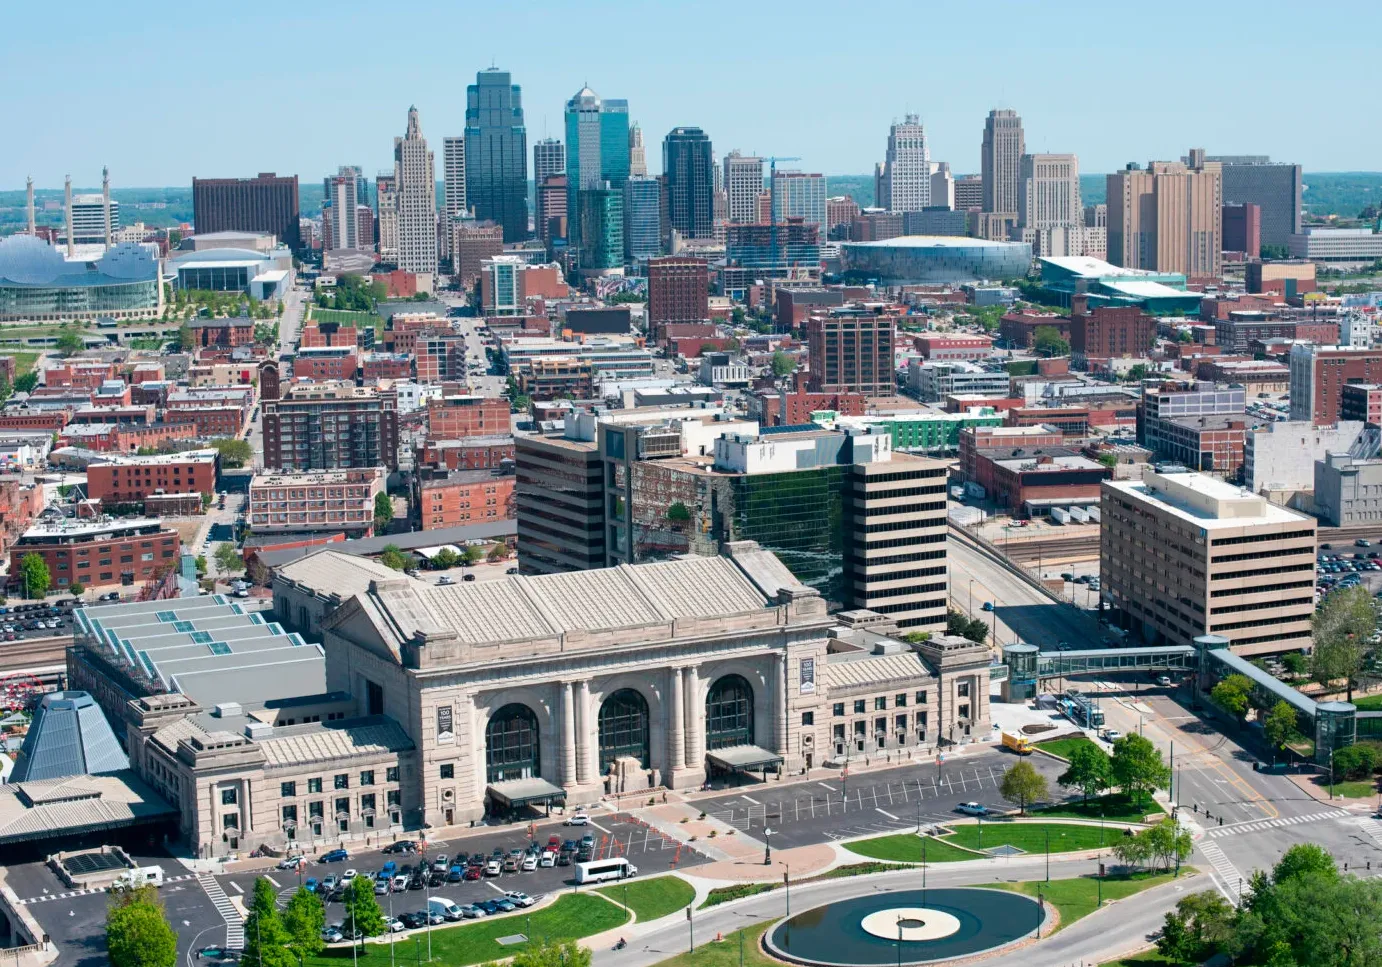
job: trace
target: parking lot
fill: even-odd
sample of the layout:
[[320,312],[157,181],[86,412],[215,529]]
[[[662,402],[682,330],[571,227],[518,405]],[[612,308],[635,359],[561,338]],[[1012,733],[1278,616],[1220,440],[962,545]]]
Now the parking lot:
[[23,603],[0,607],[0,640],[9,641],[41,639],[72,634],[72,612],[70,608],[59,607],[55,604]]

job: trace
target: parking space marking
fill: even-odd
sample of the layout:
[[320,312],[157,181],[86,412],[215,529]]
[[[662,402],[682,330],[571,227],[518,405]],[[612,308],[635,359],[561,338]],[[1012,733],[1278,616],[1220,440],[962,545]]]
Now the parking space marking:
[[239,894],[243,895],[244,891],[239,885],[239,884],[232,880],[229,885]]
[[280,884],[271,876],[267,874],[264,874],[264,878],[276,889],[281,889]]
[[877,808],[877,812],[878,812],[892,820],[898,821],[899,817],[882,809],[883,808]]

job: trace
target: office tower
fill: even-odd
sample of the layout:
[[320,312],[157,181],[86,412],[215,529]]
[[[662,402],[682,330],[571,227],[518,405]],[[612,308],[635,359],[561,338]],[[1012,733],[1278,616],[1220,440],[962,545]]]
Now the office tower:
[[955,182],[948,162],[931,162],[930,187],[930,203],[927,207],[934,209],[941,208],[952,210],[956,209],[955,190]]
[[465,215],[468,209],[466,191],[466,161],[464,136],[449,136],[444,138],[444,160],[443,164],[444,188],[444,208],[445,220],[447,224]]
[[661,225],[661,202],[662,188],[659,179],[642,176],[631,176],[624,186],[625,254],[629,262],[642,262],[660,255],[662,234]]
[[924,129],[916,114],[907,114],[902,122],[893,122],[889,131],[886,156],[881,175],[881,194],[875,200],[875,206],[895,212],[919,211],[931,205],[931,165]]
[[518,562],[521,574],[542,574],[601,568],[605,562],[603,494],[600,453],[596,443],[558,437],[515,436],[516,479],[514,488],[518,539]]
[[1382,351],[1359,347],[1327,346],[1298,343],[1292,346],[1289,358],[1290,388],[1290,420],[1295,421],[1308,421],[1316,426],[1333,425],[1341,419],[1343,386],[1347,384],[1382,384]]
[[699,127],[675,127],[663,140],[663,171],[668,191],[668,215],[671,228],[685,238],[706,239],[714,236],[714,166],[711,141]]
[[782,170],[773,173],[772,184],[774,220],[780,223],[789,218],[800,217],[807,223],[817,227],[819,237],[824,238],[827,233],[825,204],[827,187],[825,175]]
[[376,221],[378,240],[377,245],[380,261],[389,264],[396,264],[398,255],[398,233],[397,184],[395,176],[391,174],[379,174],[376,178]]
[[647,177],[646,156],[641,129],[639,125],[635,123],[629,129],[630,176]]
[[1020,175],[1020,160],[1025,151],[1025,142],[1021,119],[1014,110],[996,109],[990,112],[985,123],[981,154],[981,167],[983,187],[982,207],[984,212],[1016,213],[1018,209],[1018,183]]
[[567,196],[568,180],[565,174],[548,175],[537,187],[535,222],[537,237],[550,252],[555,239],[565,240],[568,234],[567,223]]
[[1219,161],[1221,165],[1223,203],[1240,205],[1255,204],[1260,208],[1260,241],[1262,245],[1286,248],[1290,242],[1290,236],[1301,234],[1302,191],[1302,169],[1300,165],[1270,162],[1267,158],[1234,160],[1229,156],[1215,158],[1211,155],[1206,161]]
[[1310,620],[1315,608],[1314,586],[1317,522],[1226,482],[1200,473],[1147,471],[1140,481],[1104,481],[1101,485],[1101,555],[1102,597],[1112,608],[1110,623],[1139,631],[1144,640],[1191,646],[1195,638],[1210,633],[1228,638],[1235,654],[1254,655],[1309,648],[1311,641]]
[[1207,161],[1201,149],[1191,149],[1191,164],[1179,162],[1150,162],[1145,170],[1130,164],[1125,170],[1107,175],[1107,253],[1109,261],[1122,267],[1184,274],[1193,277],[1219,277],[1222,264],[1222,184],[1220,163]]
[[297,175],[281,177],[271,173],[261,173],[254,178],[206,179],[193,178],[194,225],[198,234],[226,231],[247,231],[271,233],[295,252],[301,249],[299,194]]
[[706,259],[671,256],[649,260],[647,269],[648,285],[647,317],[649,333],[653,333],[658,325],[669,323],[699,323],[709,319],[709,269]]
[[758,221],[758,197],[764,191],[764,171],[763,158],[744,156],[736,148],[727,154],[723,162],[723,185],[728,197],[728,219],[732,224],[751,224]]
[[561,141],[553,138],[546,138],[534,143],[533,150],[534,172],[534,184],[540,187],[549,176],[565,174],[565,150]]
[[954,180],[954,210],[959,211],[980,210],[983,206],[983,181],[981,176],[967,175]]
[[[623,258],[622,189],[629,176],[630,158],[627,102],[621,99],[603,100],[587,86],[576,93],[566,104],[565,121],[568,191],[568,239],[582,269],[598,272],[618,268]],[[583,234],[587,224],[603,234],[586,244]],[[612,217],[616,206],[618,210],[617,226]],[[612,231],[616,237],[602,236]]]
[[467,183],[466,197],[477,218],[502,224],[505,242],[521,241],[527,237],[528,227],[527,195],[527,145],[520,86],[512,83],[509,72],[491,68],[477,73],[476,83],[467,87],[465,146]]
[[479,277],[484,260],[503,254],[503,226],[488,222],[482,223],[471,220],[461,220],[452,227],[452,243],[454,280],[465,289],[471,288]]
[[860,208],[851,196],[835,196],[827,199],[827,228],[829,237],[833,239],[848,239],[850,235],[850,227],[853,219],[860,214]]
[[743,225],[728,225],[726,232],[726,265],[721,274],[723,294],[743,300],[753,284],[774,280],[789,280],[801,282],[818,282],[821,275],[820,233],[816,225],[806,223],[799,217],[772,226],[765,222]]
[[1240,252],[1248,259],[1258,259],[1261,253],[1261,209],[1259,205],[1250,203],[1240,204],[1225,203],[1222,207],[1222,218],[1223,245],[1225,252]]
[[120,226],[119,202],[110,201],[108,205],[104,194],[91,193],[73,195],[71,209],[73,242],[80,245],[104,245],[107,234],[106,225],[108,212],[112,231],[118,231]]
[[895,319],[891,315],[845,308],[811,316],[806,324],[810,361],[808,388],[810,392],[844,393],[860,393],[871,396],[889,397],[894,395],[896,382],[894,361]]
[[330,381],[292,385],[283,391],[281,398],[262,399],[265,468],[297,471],[384,467],[398,470],[398,430],[397,397],[393,390],[356,386],[347,382]]
[[1022,156],[1019,183],[1017,225],[1022,234],[1020,240],[1032,245],[1036,257],[1078,256],[1086,254],[1077,157],[1073,154],[1029,154]]
[[409,107],[405,137],[395,139],[394,146],[398,220],[398,269],[420,275],[435,276],[437,269],[437,240],[434,156],[421,132],[417,108]]
[[356,238],[358,247],[362,251],[372,251],[375,244],[375,217],[373,209],[367,204],[357,204],[356,211]]
[[328,251],[351,250],[364,247],[358,239],[358,220],[355,215],[358,202],[358,181],[355,170],[344,166],[338,169],[338,174],[324,179],[325,199],[323,210],[323,248]]
[[329,201],[331,192],[330,184],[332,177],[349,177],[354,179],[356,183],[355,191],[357,204],[369,204],[368,179],[364,176],[362,167],[355,165],[343,165],[338,167],[337,176],[326,176],[323,180],[325,194],[324,197]]

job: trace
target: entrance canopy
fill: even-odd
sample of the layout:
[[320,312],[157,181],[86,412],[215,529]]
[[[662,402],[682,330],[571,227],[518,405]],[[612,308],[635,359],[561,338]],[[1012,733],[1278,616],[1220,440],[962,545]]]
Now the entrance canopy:
[[564,803],[567,796],[563,788],[539,777],[500,781],[488,785],[487,792],[497,804],[511,808],[532,804],[541,804]]
[[783,763],[782,756],[754,745],[743,744],[707,751],[707,757],[712,764],[727,770],[746,770],[759,769]]

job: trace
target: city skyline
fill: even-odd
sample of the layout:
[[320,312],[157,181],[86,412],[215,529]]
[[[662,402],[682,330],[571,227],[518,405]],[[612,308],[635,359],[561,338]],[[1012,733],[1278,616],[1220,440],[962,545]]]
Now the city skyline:
[[[48,69],[57,59],[136,45],[171,53],[203,43],[199,14],[134,18],[121,24],[113,9],[80,3],[77,25],[58,40],[29,8],[14,11],[16,35],[29,37],[9,61],[15,76],[45,76],[45,84],[8,85],[0,102],[20,136],[0,161],[0,188],[20,188],[31,173],[40,189],[60,186],[63,174],[109,164],[123,186],[165,186],[276,169],[314,181],[345,157],[360,158],[367,173],[385,170],[399,112],[416,103],[435,139],[463,134],[465,104],[448,77],[497,65],[523,87],[530,140],[561,135],[561,108],[571,91],[588,82],[595,90],[632,93],[629,118],[657,137],[679,125],[700,126],[724,151],[802,156],[804,170],[858,176],[872,171],[889,124],[915,112],[926,126],[933,158],[947,159],[957,173],[978,171],[983,119],[993,107],[1012,108],[1022,116],[1032,152],[1076,152],[1086,173],[1111,172],[1128,162],[1167,157],[1182,144],[1205,144],[1217,152],[1266,154],[1322,172],[1374,168],[1382,135],[1358,121],[1345,101],[1311,102],[1312,130],[1349,130],[1349,138],[1305,138],[1300,128],[1279,124],[1281,105],[1299,97],[1286,73],[1258,70],[1300,52],[1292,39],[1268,30],[1237,34],[1236,15],[1228,10],[1194,7],[1195,32],[1175,29],[1186,20],[1171,13],[1130,33],[1097,18],[1090,4],[1068,4],[1065,18],[1008,4],[995,11],[1013,35],[1043,54],[1043,69],[1035,72],[1011,57],[971,84],[948,88],[943,99],[908,63],[881,61],[871,72],[764,71],[761,56],[717,55],[709,71],[702,55],[717,48],[715,4],[702,17],[677,18],[678,44],[653,43],[658,28],[677,16],[674,7],[659,9],[657,18],[621,17],[625,4],[597,3],[590,16],[608,20],[602,39],[621,55],[580,66],[561,54],[568,39],[558,17],[518,32],[502,29],[500,10],[468,9],[463,18],[437,4],[420,4],[420,19],[465,20],[468,33],[489,43],[458,64],[450,56],[421,54],[394,65],[393,82],[379,90],[353,87],[349,66],[300,57],[309,26],[315,43],[359,42],[348,3],[344,15],[325,25],[302,18],[279,21],[251,13],[233,25],[217,24],[219,40],[241,60],[241,72],[272,79],[280,89],[301,91],[314,108],[306,111],[298,97],[257,103],[257,129],[279,132],[274,138],[244,138],[217,113],[172,109],[165,71],[116,71],[105,88],[115,107],[84,116],[81,124],[60,123],[87,88]],[[820,40],[836,8],[808,3],[785,29],[783,51]],[[978,76],[964,70],[969,54],[943,47],[928,54],[927,75]],[[179,85],[179,97],[228,98],[231,80],[199,77],[195,71]],[[1255,95],[1227,111],[1205,90],[1231,90],[1251,77]],[[1364,65],[1345,58],[1335,65],[1341,89],[1365,89]],[[148,151],[148,142],[177,118],[178,152]],[[1097,84],[1090,78],[1132,74],[1155,71],[1157,85]],[[769,21],[769,12],[723,7],[745,31]],[[929,28],[962,30],[961,10],[928,12]],[[1163,72],[1164,52],[1172,48],[1197,66],[1194,72]],[[335,103],[315,100],[310,91],[353,91]],[[763,113],[763,103],[804,104],[807,108]],[[899,4],[878,20],[915,16]],[[1218,47],[1215,37],[1235,35],[1232,47]],[[1070,30],[1071,19],[1102,29]],[[1106,124],[1115,115],[1138,123]]]

